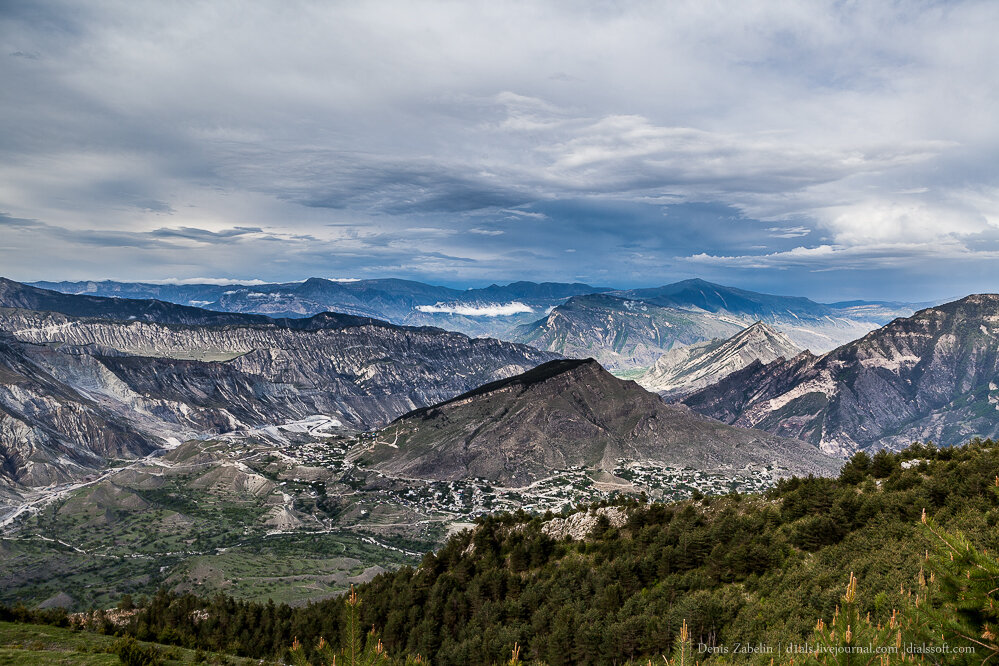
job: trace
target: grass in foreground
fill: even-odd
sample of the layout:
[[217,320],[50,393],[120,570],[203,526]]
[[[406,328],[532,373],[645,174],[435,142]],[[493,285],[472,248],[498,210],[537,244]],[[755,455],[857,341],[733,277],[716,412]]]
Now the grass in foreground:
[[[48,625],[0,622],[0,666],[12,665],[23,666],[77,665],[88,666],[119,666],[123,663],[115,653],[115,646],[119,638],[90,632]],[[157,650],[162,657],[164,665],[201,663],[206,664],[226,664],[237,666],[268,663],[253,659],[247,659],[172,646],[165,646],[140,641],[142,647]]]

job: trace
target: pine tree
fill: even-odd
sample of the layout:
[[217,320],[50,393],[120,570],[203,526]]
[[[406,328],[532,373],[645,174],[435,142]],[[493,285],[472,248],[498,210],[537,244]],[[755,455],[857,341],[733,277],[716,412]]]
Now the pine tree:
[[846,591],[830,622],[826,624],[820,617],[814,631],[812,650],[802,658],[790,661],[791,664],[812,664],[852,666],[887,666],[915,661],[914,657],[903,650],[903,635],[907,633],[912,622],[904,615],[894,611],[884,624],[872,621],[869,613],[862,617],[857,596],[858,580],[851,571]]
[[668,662],[669,666],[695,666],[695,661],[693,655],[693,646],[690,638],[688,626],[686,620],[683,620],[680,631],[675,640],[674,647]]
[[[980,552],[960,533],[951,534],[939,527],[926,515],[925,508],[921,519],[925,530],[937,542],[937,550],[925,560],[930,571],[929,586],[922,571],[920,578],[922,593],[917,609],[918,627],[917,638],[928,644],[937,645],[947,644],[973,649],[973,653],[962,654],[948,653],[948,663],[981,663],[992,661],[999,653],[999,560],[986,552]],[[994,484],[999,487],[999,476]]]
[[[407,665],[424,663],[420,657],[413,658],[407,657],[404,662],[392,661],[374,629],[367,636],[367,640],[362,640],[362,633],[360,628],[359,609],[362,601],[351,585],[351,590],[345,601],[347,612],[344,629],[343,646],[339,653],[342,658],[340,664],[348,666],[374,666],[381,664],[403,663]],[[296,666],[337,666],[337,651],[321,636],[314,650],[313,662],[309,660],[305,649],[296,637],[290,650],[291,655]]]

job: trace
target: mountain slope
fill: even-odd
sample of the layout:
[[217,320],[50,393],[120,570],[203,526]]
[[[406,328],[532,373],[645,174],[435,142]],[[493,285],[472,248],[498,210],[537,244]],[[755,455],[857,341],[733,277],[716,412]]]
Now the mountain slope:
[[212,311],[150,299],[110,298],[85,295],[71,295],[35,287],[0,277],[0,307],[49,312],[59,312],[70,316],[97,317],[122,320],[130,319],[193,325],[209,325],[265,323],[269,320],[264,317]]
[[[25,483],[43,482],[49,475],[32,474],[28,461],[64,467],[67,474],[80,465],[99,468],[109,456],[141,454],[175,440],[265,426],[315,415],[328,415],[350,428],[363,430],[383,425],[413,409],[445,400],[490,381],[515,375],[551,359],[552,355],[521,345],[489,339],[477,339],[432,328],[399,327],[369,319],[325,313],[307,319],[273,320],[255,315],[221,315],[239,323],[189,325],[132,319],[122,321],[0,307],[0,333],[6,334],[1,379],[4,414],[0,447],[6,478]],[[139,301],[85,297],[83,303],[57,302],[52,306],[117,316],[127,315]],[[154,303],[146,312],[173,317],[175,305]],[[79,455],[67,457],[66,447],[75,447]]]
[[549,475],[554,470],[580,466],[610,472],[621,459],[653,461],[698,469],[739,469],[749,465],[777,465],[798,472],[832,473],[840,462],[822,455],[815,446],[727,426],[699,416],[680,406],[669,405],[634,383],[615,378],[592,359],[553,361],[522,375],[493,383],[446,402],[409,413],[381,431],[373,444],[359,456],[358,463],[393,475],[444,480],[476,478],[522,487]]
[[[659,306],[710,312],[737,320],[745,327],[756,321],[761,321],[787,335],[796,346],[822,352],[858,338],[886,322],[886,308],[862,307],[854,303],[839,308],[815,302],[807,298],[771,295],[715,284],[699,279],[691,279],[656,288],[625,290],[613,294]],[[907,315],[915,310],[901,308],[895,311]]]
[[942,445],[955,445],[973,435],[992,436],[999,434],[999,295],[975,295],[937,307],[925,309],[908,318],[899,319],[853,343],[847,344],[819,358],[805,352],[794,358],[765,365],[757,362],[686,398],[684,402],[697,411],[726,422],[807,440],[832,453],[845,453],[875,445],[900,448],[913,441],[931,440]]
[[518,327],[512,336],[515,340],[570,357],[593,357],[616,373],[648,368],[663,354],[675,347],[726,338],[759,321],[784,334],[796,347],[824,351],[858,338],[900,314],[908,315],[914,312],[903,304],[845,303],[838,307],[821,304],[805,298],[768,295],[714,284],[701,280],[688,280],[656,288],[626,290],[574,297],[555,307],[545,318]]
[[649,366],[664,353],[673,347],[731,335],[744,328],[739,321],[710,313],[688,311],[659,306],[606,294],[573,297],[551,311],[545,318],[517,328],[514,340],[569,357],[582,358],[593,357],[608,369],[618,371]]
[[58,380],[31,356],[47,353],[43,348],[34,349],[0,337],[0,484],[5,480],[28,486],[42,486],[65,481],[102,464],[105,458],[144,455],[156,448],[151,440],[134,431],[125,419],[104,407],[90,396]]
[[726,340],[719,339],[670,350],[658,359],[651,369],[635,380],[638,384],[665,397],[676,398],[690,393],[716,382],[735,371],[744,368],[756,360],[765,364],[781,358],[792,358],[801,351],[785,336],[759,321]]
[[754,317],[760,320],[767,320],[793,313],[799,316],[818,317],[832,314],[832,308],[803,297],[791,297],[766,294],[715,284],[701,279],[692,279],[658,287],[617,291],[613,294],[661,306],[688,309],[694,308],[710,312],[726,312]]

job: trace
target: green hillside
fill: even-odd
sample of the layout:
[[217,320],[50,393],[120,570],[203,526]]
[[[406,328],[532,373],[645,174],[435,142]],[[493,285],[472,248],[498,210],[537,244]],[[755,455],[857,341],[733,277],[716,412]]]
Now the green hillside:
[[[990,590],[971,598],[961,586],[965,573],[987,572],[986,589],[998,588],[999,565],[960,554],[952,562],[933,554],[949,547],[920,522],[925,508],[928,522],[952,533],[963,532],[978,551],[993,552],[999,540],[999,453],[988,439],[954,449],[917,445],[900,453],[856,454],[837,479],[793,478],[762,495],[701,496],[674,504],[607,503],[564,515],[501,514],[479,520],[475,529],[452,537],[439,552],[426,555],[418,568],[404,567],[358,587],[360,627],[375,627],[390,655],[421,655],[435,665],[507,663],[516,644],[524,661],[551,664],[638,664],[670,654],[685,623],[698,662],[720,663],[788,663],[781,655],[732,653],[732,645],[784,646],[811,640],[818,619],[829,623],[840,608],[855,615],[850,635],[881,625],[894,627],[893,610],[899,610],[911,625],[958,642],[958,619],[980,633],[997,612],[974,605],[996,596]],[[307,652],[322,635],[336,648],[343,634],[346,606],[337,598],[300,608],[238,601],[219,595],[211,599],[161,592],[148,601],[126,629],[141,639],[263,658],[285,658],[296,637]],[[912,594],[928,600],[922,607],[956,620],[920,615]],[[910,626],[905,640],[922,635]],[[950,655],[940,663],[964,663]],[[978,664],[989,652],[979,649]]]

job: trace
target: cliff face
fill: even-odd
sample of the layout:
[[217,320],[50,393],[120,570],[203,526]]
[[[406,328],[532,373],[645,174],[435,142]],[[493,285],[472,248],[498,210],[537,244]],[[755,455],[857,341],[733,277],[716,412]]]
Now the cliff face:
[[[380,426],[407,411],[448,398],[486,382],[521,372],[553,357],[526,346],[489,339],[476,339],[431,328],[417,329],[374,323],[344,324],[324,314],[310,320],[296,320],[294,328],[275,322],[263,325],[185,326],[136,321],[121,322],[75,318],[55,313],[37,313],[20,310],[0,314],[0,329],[20,341],[41,344],[57,343],[67,347],[62,353],[89,355],[109,359],[105,363],[125,383],[149,393],[186,392],[188,384],[200,381],[206,386],[190,395],[203,395],[214,381],[224,394],[226,386],[241,386],[265,396],[296,394],[294,399],[311,405],[357,428]],[[112,360],[120,355],[160,359],[156,361],[127,363]]]
[[[400,327],[368,319],[325,313],[309,319],[271,320],[264,317],[222,314],[238,318],[235,323],[163,323],[135,318],[136,301],[90,297],[100,318],[0,307],[0,334],[4,335],[0,400],[5,415],[0,423],[0,453],[5,477],[31,486],[79,474],[79,467],[98,468],[108,457],[141,455],[171,441],[279,423],[318,414],[334,417],[347,427],[362,430],[380,426],[411,410],[445,400],[487,382],[517,374],[551,359],[552,355],[521,345],[489,339],[475,339],[437,329]],[[159,318],[177,319],[176,306],[149,309]],[[47,304],[87,312],[88,303]]]
[[369,449],[360,455],[359,462],[396,475],[443,480],[479,477],[507,485],[524,486],[557,470],[578,466],[611,471],[619,459],[652,461],[707,470],[741,469],[747,465],[777,464],[798,472],[828,473],[838,468],[838,461],[828,458],[812,445],[726,425],[697,415],[683,406],[670,405],[633,382],[616,379],[591,358],[584,361],[554,361],[512,379],[496,382],[444,403],[408,414],[381,431]]
[[999,433],[999,295],[983,294],[925,310],[890,324],[818,358],[806,353],[792,359],[754,364],[685,399],[694,410],[727,422],[811,441],[829,452],[846,453],[870,446],[902,447],[914,441],[931,440],[942,445],[958,444],[975,435],[996,437]]
[[144,455],[156,448],[153,441],[135,431],[124,418],[103,406],[99,400],[56,379],[36,358],[51,352],[45,349],[35,349],[0,338],[0,482],[10,481],[29,486],[41,486],[65,481],[101,464],[107,458]]
[[757,361],[766,364],[781,358],[793,358],[801,351],[784,335],[761,322],[758,322],[726,340],[714,340],[671,350],[659,358],[650,369],[636,380],[643,387],[673,400],[716,382],[728,375]]

